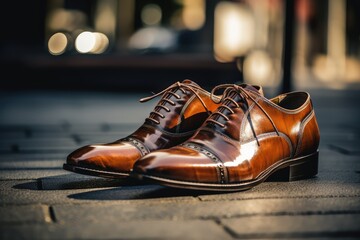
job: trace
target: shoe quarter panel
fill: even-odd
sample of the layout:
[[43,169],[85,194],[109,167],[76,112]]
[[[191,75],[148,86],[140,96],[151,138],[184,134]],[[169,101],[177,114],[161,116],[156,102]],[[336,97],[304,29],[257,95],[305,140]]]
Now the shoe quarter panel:
[[[246,142],[258,135],[265,133],[275,132],[275,130],[271,123],[271,122],[262,111],[254,102],[252,105],[250,105],[249,109],[244,116],[242,121],[241,124],[240,132],[241,138],[240,137],[241,142]],[[269,111],[263,107],[267,113]]]
[[320,132],[315,114],[314,110],[309,113],[307,117],[302,121],[298,139],[297,148],[296,147],[295,157],[302,156],[310,154],[312,154],[318,150],[320,139]]
[[[296,150],[302,122],[306,117],[312,110],[312,105],[311,107],[310,101],[306,101],[302,106],[294,110],[289,110],[282,108],[277,105],[263,99],[258,102],[263,108],[272,120],[275,126],[279,133],[285,134],[290,140],[292,144],[292,148]],[[259,118],[259,120],[255,118],[255,130],[257,134],[268,132],[275,131],[274,127],[272,125],[270,120],[265,115],[260,113],[261,110],[255,105],[256,110],[262,117]],[[247,122],[247,131],[251,130]]]
[[241,144],[238,148],[238,155],[234,158],[225,162],[224,164],[227,170],[229,178],[229,183],[233,183],[241,181],[252,180],[258,177],[263,171],[279,161],[284,160],[290,158],[292,153],[292,149],[290,141],[283,135],[279,136],[273,133],[260,135],[259,138],[259,146],[255,139]]

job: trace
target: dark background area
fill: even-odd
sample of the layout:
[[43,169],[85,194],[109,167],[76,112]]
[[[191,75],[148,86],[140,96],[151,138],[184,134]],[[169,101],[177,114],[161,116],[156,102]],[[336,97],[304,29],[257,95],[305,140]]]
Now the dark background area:
[[[155,52],[143,54],[118,53],[115,49],[100,55],[80,55],[72,52],[58,56],[52,56],[47,50],[45,39],[45,32],[47,1],[38,0],[20,2],[16,1],[3,1],[2,8],[6,14],[2,14],[2,32],[0,53],[1,53],[2,78],[1,83],[3,89],[13,90],[36,89],[59,90],[132,91],[149,91],[149,89],[160,89],[176,81],[188,78],[193,80],[206,87],[212,87],[217,84],[242,81],[242,77],[235,63],[218,63],[212,56],[210,51],[206,53],[197,53],[185,48],[181,49],[176,52],[168,53]],[[87,1],[76,0],[74,1],[65,1],[68,7],[80,9],[91,15],[95,1]],[[139,1],[138,8],[150,1]],[[198,36],[205,33],[195,33],[189,38]],[[166,1],[159,1],[169,5]],[[186,36],[182,41],[186,43]],[[137,21],[135,24],[141,25]],[[206,29],[202,31],[211,31]]]
[[[180,81],[187,78],[194,80],[206,88],[210,88],[218,84],[227,83],[243,82],[244,78],[242,70],[236,61],[220,62],[215,59],[213,51],[214,23],[214,10],[219,1],[211,0],[206,2],[206,21],[201,29],[194,31],[183,30],[179,31],[178,46],[175,50],[162,52],[154,50],[135,52],[125,51],[114,42],[110,42],[112,48],[101,54],[79,54],[74,51],[70,51],[58,56],[54,56],[49,53],[47,47],[48,33],[46,27],[50,4],[57,1],[37,0],[39,1],[6,1],[2,2],[0,61],[2,72],[1,88],[6,90],[33,89],[74,90],[131,91],[147,91],[151,89],[158,90],[176,81]],[[306,23],[310,37],[308,41],[308,55],[306,59],[309,68],[311,68],[316,54],[326,54],[327,44],[327,35],[328,1],[324,0],[313,1],[299,0],[297,1],[286,1],[293,6],[286,17],[286,7],[283,1],[268,1],[272,3],[280,3],[282,19],[292,20],[283,24],[283,32],[284,42],[280,44],[282,48],[279,73],[276,81],[267,85],[280,90],[284,83],[288,85],[285,89],[290,90],[298,88],[294,82],[293,75],[298,74],[293,72],[294,59],[298,48],[296,44],[297,38],[296,31],[301,21],[301,6],[307,6],[305,11]],[[346,56],[353,57],[356,61],[355,69],[359,66],[360,50],[360,35],[359,18],[360,2],[355,0],[346,0]],[[168,26],[171,14],[180,7],[175,1],[142,1],[135,1],[133,28],[137,29],[141,28],[141,9],[147,4],[155,3],[163,8],[161,25]],[[97,1],[75,0],[62,2],[65,9],[76,9],[88,15],[87,22],[90,28],[94,26],[94,14]],[[310,79],[305,77],[302,86],[331,87],[332,82],[320,82],[316,80],[309,80],[311,84],[307,84],[305,80]],[[355,79],[348,84],[345,80],[341,88],[357,86],[360,78],[355,70]],[[250,1],[228,1],[248,5]],[[122,36],[117,32],[114,40],[119,41]],[[240,61],[245,56],[239,56]],[[286,36],[288,30],[290,35]]]

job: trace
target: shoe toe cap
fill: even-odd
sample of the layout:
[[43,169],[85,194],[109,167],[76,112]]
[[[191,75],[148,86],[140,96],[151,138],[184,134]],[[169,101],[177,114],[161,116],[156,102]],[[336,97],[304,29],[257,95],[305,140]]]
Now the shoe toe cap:
[[77,149],[68,155],[67,158],[66,163],[70,165],[76,166],[80,166],[88,168],[109,171],[129,172],[132,168],[135,161],[139,159],[141,155],[137,148],[130,144],[126,143],[119,143],[115,144],[110,144],[88,145]]
[[217,182],[218,180],[217,165],[204,155],[192,149],[185,148],[181,146],[177,146],[169,149],[156,151],[147,155],[135,163],[133,173],[139,175],[143,175],[151,177],[163,178],[171,180],[177,180],[193,182]]

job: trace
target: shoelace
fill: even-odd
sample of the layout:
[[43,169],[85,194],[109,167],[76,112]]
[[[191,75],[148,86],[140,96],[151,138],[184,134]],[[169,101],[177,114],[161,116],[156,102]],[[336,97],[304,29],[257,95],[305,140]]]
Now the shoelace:
[[194,93],[194,95],[198,98],[208,114],[209,115],[211,114],[206,105],[202,99],[196,91],[196,90],[200,90],[202,89],[198,86],[190,83],[189,84],[185,84],[180,82],[176,82],[160,92],[154,94],[148,97],[147,97],[140,99],[140,102],[145,102],[150,100],[160,95],[163,95],[162,99],[161,99],[155,107],[153,111],[151,111],[149,117],[147,117],[147,119],[157,124],[161,123],[160,122],[152,117],[153,114],[157,115],[162,118],[166,118],[163,114],[158,111],[163,108],[166,112],[170,112],[172,110],[166,106],[165,105],[166,103],[170,104],[175,107],[176,103],[169,98],[173,96],[177,98],[177,99],[181,99],[180,95],[179,95],[174,92],[171,91],[176,88],[180,89],[185,95],[186,91],[183,89],[187,89]]
[[[236,108],[241,108],[239,104],[233,99],[236,96],[229,96],[233,92],[240,97],[241,101],[242,99],[245,104],[248,111],[249,107],[249,99],[256,104],[259,108],[265,115],[268,118],[277,134],[279,137],[279,132],[270,116],[263,108],[249,93],[245,88],[239,85],[233,84],[224,84],[216,86],[212,91],[211,94],[211,99],[216,103],[222,102],[222,105],[219,106],[216,112],[212,113],[212,115],[205,121],[210,122],[218,125],[223,128],[226,126],[213,118],[217,115],[223,117],[226,121],[230,121],[229,117],[220,111],[222,107],[223,108],[227,109],[231,114],[235,113],[233,109],[227,105],[232,102]],[[215,91],[226,88],[222,96],[222,97],[219,101],[215,101],[213,97]],[[258,138],[255,132],[251,118],[250,111],[248,113],[248,120],[254,136],[257,142],[258,146],[260,145]],[[253,91],[254,94],[261,95]]]

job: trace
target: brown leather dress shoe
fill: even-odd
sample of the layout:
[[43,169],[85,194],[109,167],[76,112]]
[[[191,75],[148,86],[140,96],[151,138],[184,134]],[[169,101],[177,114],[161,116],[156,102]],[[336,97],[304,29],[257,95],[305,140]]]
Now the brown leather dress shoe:
[[128,136],[110,143],[84,146],[74,151],[68,155],[66,163],[63,166],[64,169],[78,173],[111,178],[119,178],[128,176],[135,162],[142,157],[155,150],[168,148],[179,144],[190,138],[203,123],[207,118],[219,105],[210,99],[211,94],[192,81],[188,80],[175,83],[159,93],[147,98],[141,99],[141,102],[147,101],[157,96],[162,95],[161,99],[145,121],[137,130]]
[[228,84],[217,88],[226,87],[222,100],[222,104],[205,122],[195,136],[180,145],[164,150],[159,150],[149,154],[135,163],[132,177],[147,180],[167,186],[192,189],[222,191],[235,191],[249,189],[265,181],[269,176],[281,175],[287,177],[287,181],[308,178],[316,175],[318,166],[318,150],[320,134],[311,99],[309,93],[300,91],[282,94],[272,99],[267,99],[256,92],[248,90],[242,86]]

